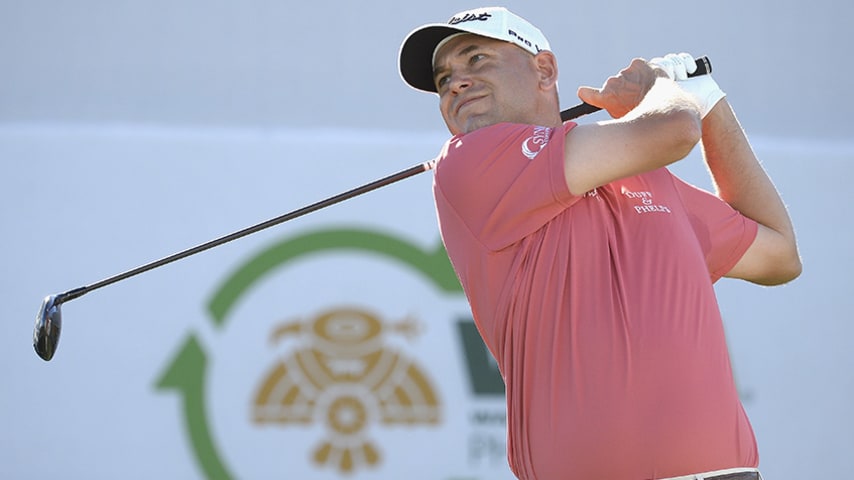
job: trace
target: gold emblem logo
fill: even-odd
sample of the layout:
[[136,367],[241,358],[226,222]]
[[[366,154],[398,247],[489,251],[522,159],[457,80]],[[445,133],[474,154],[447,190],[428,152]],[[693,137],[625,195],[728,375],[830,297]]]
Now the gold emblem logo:
[[311,459],[318,465],[336,468],[343,473],[350,473],[361,467],[377,466],[382,458],[380,447],[369,437],[368,427],[374,424],[389,426],[397,425],[438,424],[440,408],[433,386],[419,366],[412,359],[384,344],[386,334],[401,334],[411,338],[418,334],[416,322],[409,318],[394,324],[385,323],[369,312],[352,308],[343,308],[324,312],[308,322],[291,321],[273,330],[270,340],[276,343],[286,336],[300,336],[301,345],[274,365],[256,392],[252,419],[259,424],[274,424],[282,426],[303,425],[321,421],[326,428],[326,436],[312,452]]

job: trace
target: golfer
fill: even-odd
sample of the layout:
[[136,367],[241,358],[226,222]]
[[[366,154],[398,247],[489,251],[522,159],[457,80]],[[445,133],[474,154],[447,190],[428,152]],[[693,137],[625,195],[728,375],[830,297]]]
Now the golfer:
[[[587,124],[560,121],[557,60],[542,32],[528,22],[503,8],[481,8],[455,14],[447,24],[428,24],[413,31],[402,44],[399,61],[402,78],[413,88],[438,94],[439,108],[452,137],[442,148],[435,170],[434,195],[443,242],[466,294],[479,332],[497,361],[506,386],[509,466],[523,480],[759,479],[759,457],[753,431],[737,394],[713,283],[724,276],[766,285],[783,284],[802,272],[794,232],[784,204],[754,154],[723,92],[710,76],[687,77],[696,65],[689,54],[671,54],[648,61],[637,58],[600,88],[581,87],[577,93],[583,101],[605,109],[614,119]],[[684,158],[699,143],[717,192],[713,195],[678,179],[665,166]]]

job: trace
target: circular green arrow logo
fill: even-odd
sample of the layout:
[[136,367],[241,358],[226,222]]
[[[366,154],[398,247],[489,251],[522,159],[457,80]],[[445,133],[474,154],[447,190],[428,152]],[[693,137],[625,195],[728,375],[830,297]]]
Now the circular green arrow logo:
[[[353,251],[372,254],[401,263],[405,267],[423,275],[441,292],[454,295],[463,294],[462,289],[441,244],[432,251],[426,251],[404,240],[387,234],[361,229],[330,229],[312,232],[284,240],[260,252],[235,271],[215,292],[207,306],[214,327],[219,330],[224,326],[232,309],[241,298],[270,273],[306,256],[345,251]],[[175,391],[181,396],[185,424],[196,460],[207,478],[229,479],[234,477],[222,460],[210,431],[204,393],[207,374],[207,355],[194,334],[190,333],[180,349],[156,382],[156,388],[161,391]]]

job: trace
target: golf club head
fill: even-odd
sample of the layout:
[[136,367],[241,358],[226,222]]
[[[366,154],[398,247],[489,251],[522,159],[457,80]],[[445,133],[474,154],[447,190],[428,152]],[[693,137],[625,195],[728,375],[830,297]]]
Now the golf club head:
[[33,343],[35,351],[43,360],[47,361],[51,360],[55,353],[59,340],[61,328],[61,300],[58,295],[50,295],[44,298],[44,299],[35,321],[33,336]]

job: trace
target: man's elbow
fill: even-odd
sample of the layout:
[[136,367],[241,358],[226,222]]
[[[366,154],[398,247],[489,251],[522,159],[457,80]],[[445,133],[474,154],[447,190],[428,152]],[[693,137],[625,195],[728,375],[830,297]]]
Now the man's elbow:
[[792,281],[799,277],[804,269],[800,258],[796,249],[786,262],[782,265],[776,285],[787,283]]
[[773,286],[785,284],[797,278],[802,272],[803,267],[796,243],[793,236],[779,234],[760,225],[760,230],[752,245],[726,276],[733,278],[739,278],[762,286]]
[[785,284],[794,280],[800,276],[803,270],[803,266],[796,247],[792,247],[789,251],[775,257],[768,262],[768,267],[764,274],[752,280],[753,282],[759,284],[767,286],[775,286]]
[[673,135],[671,140],[674,142],[672,150],[675,155],[680,159],[688,155],[702,138],[702,122],[701,118],[696,111],[689,109],[681,109],[673,111],[669,114],[671,118]]
[[803,271],[803,267],[794,231],[789,230],[782,236],[783,240],[780,244],[776,253],[777,273],[777,281],[775,285],[787,283],[799,277]]

